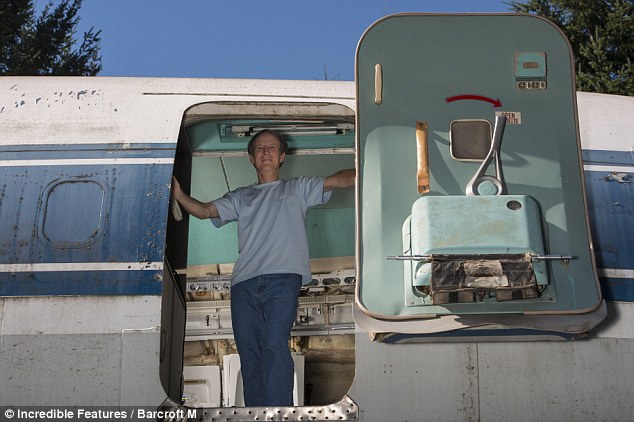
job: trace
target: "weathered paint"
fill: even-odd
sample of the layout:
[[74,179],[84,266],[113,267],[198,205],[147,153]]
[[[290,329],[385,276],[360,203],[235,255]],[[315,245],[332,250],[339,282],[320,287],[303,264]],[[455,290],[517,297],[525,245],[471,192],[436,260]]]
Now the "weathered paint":
[[167,220],[169,188],[177,139],[185,110],[200,103],[229,100],[245,102],[279,100],[289,94],[291,102],[301,102],[311,95],[317,104],[338,97],[351,105],[350,86],[340,83],[224,80],[170,80],[131,78],[52,78],[44,79],[15,77],[0,80],[0,91],[4,93],[0,104],[0,113],[3,123],[0,132],[1,219],[5,228],[0,239],[0,296],[57,295],[160,294]]
[[[80,145],[76,150],[59,151],[52,145],[38,145],[35,152],[28,151],[29,147],[23,147],[18,154],[29,159],[14,157],[15,152],[1,152],[3,205],[0,211],[0,217],[8,232],[0,241],[1,269],[3,281],[0,285],[0,296],[84,294],[159,294],[161,290],[161,278],[167,216],[167,200],[171,175],[171,157],[166,164],[131,164],[112,162],[118,154],[121,160],[127,159],[126,152],[112,148],[108,150],[82,150]],[[130,155],[146,155],[141,161],[152,161],[152,155],[173,155],[173,149],[159,149],[157,154],[151,149],[130,149]],[[111,154],[110,163],[97,163],[89,162]],[[53,162],[41,160],[44,149]],[[68,160],[65,164],[54,160]]]
[[[518,338],[519,342],[458,342],[454,338],[429,344],[381,344],[370,340],[366,331],[357,324],[356,365],[357,375],[349,395],[359,407],[358,419],[367,421],[406,420],[629,420],[634,409],[629,398],[634,377],[631,358],[634,311],[633,303],[608,302],[608,318],[582,342],[544,342]],[[6,297],[0,299],[0,405],[140,405],[157,405],[165,396],[158,379],[160,298],[156,294],[105,296],[97,297],[93,293],[76,297]],[[294,97],[300,100],[337,101],[354,108],[354,84],[350,82],[309,82],[213,80],[167,80],[91,78],[1,78],[0,83],[0,137],[0,152],[14,154],[25,145],[50,144],[70,153],[92,144],[114,145],[112,149],[123,148],[127,144],[173,144],[185,109],[200,102],[232,100],[258,102]],[[634,112],[634,101],[630,98],[578,93],[582,145],[585,149],[630,151],[634,145],[630,119]],[[599,274],[632,276],[629,267],[600,262]],[[607,174],[622,172],[624,166],[601,162]],[[412,322],[390,322],[390,331],[405,330]],[[0,225],[2,242],[14,234]],[[634,284],[621,276],[625,290],[631,292]],[[2,208],[11,199],[2,187]],[[231,414],[214,411],[208,415],[231,418]],[[605,240],[594,239],[597,251]],[[616,181],[603,180],[598,182],[623,185]],[[4,282],[6,272],[0,272],[0,283]],[[622,247],[632,250],[631,240]]]
[[0,239],[0,311],[0,405],[138,405],[157,406],[167,397],[159,379],[161,285],[170,178],[176,142],[186,109],[202,103],[234,101],[236,105],[275,101],[304,102],[309,98],[316,102],[339,102],[350,109],[354,104],[352,84],[340,82],[307,81],[167,80],[129,78],[16,78],[0,78],[0,176],[1,226]]
[[597,262],[603,282],[603,292],[607,300],[634,301],[634,250],[632,243],[632,228],[634,224],[634,185],[630,182],[634,173],[634,157],[631,152],[596,150],[584,150],[585,177],[588,194],[588,205]]

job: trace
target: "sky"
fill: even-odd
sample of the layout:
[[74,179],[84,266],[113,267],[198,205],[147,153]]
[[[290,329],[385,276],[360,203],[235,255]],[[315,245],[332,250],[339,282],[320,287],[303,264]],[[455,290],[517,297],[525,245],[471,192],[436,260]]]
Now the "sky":
[[[405,12],[452,13],[469,13],[509,12],[508,0],[84,0],[79,15],[78,38],[91,27],[101,31],[102,76],[190,77],[197,78],[250,78],[316,80],[354,80],[354,61],[357,44],[367,27],[386,15]],[[37,9],[41,10],[49,0],[34,0]]]

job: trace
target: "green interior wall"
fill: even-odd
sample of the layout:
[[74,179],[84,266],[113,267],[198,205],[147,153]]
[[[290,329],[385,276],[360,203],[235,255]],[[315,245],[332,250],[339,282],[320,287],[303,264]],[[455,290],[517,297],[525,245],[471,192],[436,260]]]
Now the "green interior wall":
[[[334,190],[329,204],[309,209],[307,213],[306,222],[311,258],[321,258],[343,256],[353,256],[355,252],[355,224],[354,189]],[[229,190],[255,183],[257,180],[253,166],[246,155],[230,157],[194,157],[192,167],[192,196],[204,202],[218,198]],[[188,265],[200,265],[232,263],[237,259],[237,223],[230,223],[220,228],[215,228],[210,221],[191,218],[189,231],[188,256]],[[288,155],[281,171],[281,177],[286,179],[298,176],[327,176],[345,168],[354,168],[354,155]]]

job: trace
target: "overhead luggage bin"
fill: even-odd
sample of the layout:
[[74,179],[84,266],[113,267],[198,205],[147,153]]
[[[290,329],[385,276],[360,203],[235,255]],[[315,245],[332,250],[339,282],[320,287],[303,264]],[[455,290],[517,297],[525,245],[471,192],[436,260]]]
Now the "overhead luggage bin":
[[393,321],[407,321],[410,332],[438,331],[437,325],[460,319],[451,329],[493,324],[567,332],[586,332],[605,316],[589,232],[576,105],[574,63],[569,43],[561,31],[547,20],[531,15],[473,15],[404,14],[389,16],[374,24],[361,38],[356,57],[358,196],[357,264],[358,272],[356,310],[358,324],[369,331],[382,331],[386,323],[395,332]]

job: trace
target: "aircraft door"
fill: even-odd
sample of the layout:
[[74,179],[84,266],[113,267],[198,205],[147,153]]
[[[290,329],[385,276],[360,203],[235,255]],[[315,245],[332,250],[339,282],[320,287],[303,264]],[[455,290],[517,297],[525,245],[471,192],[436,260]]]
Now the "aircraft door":
[[595,311],[602,302],[589,236],[577,122],[573,58],[566,38],[554,25],[538,17],[525,15],[447,15],[405,14],[388,17],[371,26],[361,39],[356,57],[358,192],[357,266],[358,270],[357,306],[365,316],[391,321],[453,315],[482,315],[581,314]]

